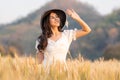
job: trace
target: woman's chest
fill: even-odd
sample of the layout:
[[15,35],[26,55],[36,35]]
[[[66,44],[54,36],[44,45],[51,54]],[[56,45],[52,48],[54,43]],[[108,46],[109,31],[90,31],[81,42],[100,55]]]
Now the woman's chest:
[[66,52],[68,50],[69,46],[67,39],[64,37],[62,37],[56,41],[54,41],[50,39],[48,39],[48,44],[46,48],[47,52],[51,52],[49,53],[57,51],[62,52]]

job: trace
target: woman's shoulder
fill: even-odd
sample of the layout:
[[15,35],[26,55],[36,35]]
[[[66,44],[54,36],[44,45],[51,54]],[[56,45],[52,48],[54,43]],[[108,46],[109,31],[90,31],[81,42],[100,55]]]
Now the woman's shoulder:
[[63,33],[66,34],[72,31],[72,29],[66,29],[68,30],[64,30]]
[[76,29],[77,31],[76,27],[75,29],[64,30],[63,33],[70,41],[72,40],[76,40],[75,34],[76,36]]

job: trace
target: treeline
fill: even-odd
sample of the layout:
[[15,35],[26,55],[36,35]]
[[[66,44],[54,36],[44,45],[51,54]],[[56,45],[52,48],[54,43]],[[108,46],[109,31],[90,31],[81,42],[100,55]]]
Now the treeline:
[[2,45],[0,45],[0,56],[10,56],[14,58],[15,57],[17,57],[21,55],[20,51],[15,47],[14,46],[6,47]]
[[[97,11],[95,10],[94,9],[91,5],[85,4],[82,3],[75,0],[68,0],[70,1],[62,0],[54,0],[50,2],[49,2],[41,8],[37,10],[34,12],[30,13],[27,17],[21,18],[13,22],[12,23],[5,26],[0,29],[0,41],[3,45],[7,46],[7,45],[11,46],[9,45],[15,46],[21,51],[25,53],[30,54],[35,52],[35,41],[40,34],[41,30],[40,29],[40,20],[41,14],[45,11],[49,9],[56,8],[57,8],[61,9],[65,11],[67,8],[71,8],[75,9],[80,16],[81,17],[92,27],[94,27],[94,25],[98,22],[101,17]],[[69,21],[69,29],[72,28],[80,28],[76,22],[75,22],[67,16],[67,20]],[[73,53],[77,52],[72,50],[71,52]],[[75,43],[74,45],[76,45]]]
[[106,59],[108,59],[115,58],[120,59],[120,9],[113,11],[112,13],[106,16],[105,15],[103,20],[104,21],[102,21],[95,26],[94,30],[90,36],[91,37],[90,41],[90,45],[94,47],[93,50],[99,54],[99,53],[103,53],[104,54],[100,56],[102,56]]
[[[70,1],[64,0],[54,0],[50,2],[49,2],[39,9],[34,12],[30,13],[27,17],[21,18],[20,19],[15,21],[10,24],[4,25],[4,27],[1,26],[0,29],[0,43],[2,43],[5,47],[9,45],[9,46],[13,46],[20,50],[22,52],[21,53],[25,53],[28,55],[34,53],[35,53],[35,42],[36,38],[40,35],[41,31],[40,26],[40,20],[41,14],[45,11],[49,9],[55,8],[59,8],[65,10],[68,8],[73,8],[80,16],[92,29],[92,31],[89,35],[79,39],[71,44],[70,51],[73,58],[77,57],[80,53],[84,58],[88,58],[93,60],[99,57],[100,57],[104,56],[107,60],[109,56],[109,55],[113,54],[113,55],[117,54],[117,57],[119,54],[119,47],[115,45],[119,45],[120,41],[120,10],[116,10],[110,14],[106,16],[101,16],[91,5],[79,2],[76,0],[68,0]],[[69,23],[69,28],[65,27],[65,29],[69,29],[80,28],[78,24],[70,18],[67,15],[67,19]],[[118,51],[116,52],[115,52],[117,48]],[[105,56],[108,55],[107,57]],[[114,58],[116,58],[115,56]]]

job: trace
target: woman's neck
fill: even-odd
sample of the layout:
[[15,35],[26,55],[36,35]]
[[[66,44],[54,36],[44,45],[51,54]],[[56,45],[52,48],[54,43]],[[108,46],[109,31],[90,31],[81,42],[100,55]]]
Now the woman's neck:
[[52,28],[53,36],[56,36],[60,34],[60,31],[58,31],[58,28]]

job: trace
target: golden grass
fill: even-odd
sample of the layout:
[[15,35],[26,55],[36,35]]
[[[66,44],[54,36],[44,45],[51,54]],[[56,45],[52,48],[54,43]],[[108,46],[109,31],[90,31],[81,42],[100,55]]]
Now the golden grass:
[[101,60],[97,60],[93,62],[86,60],[87,61],[79,59],[77,60],[68,60],[66,64],[67,65],[56,63],[58,64],[50,65],[52,66],[48,69],[50,70],[45,69],[42,65],[37,63],[35,59],[36,58],[30,57],[18,57],[14,58],[8,57],[0,57],[0,80],[120,80],[120,62],[116,60],[111,60],[107,61]]

